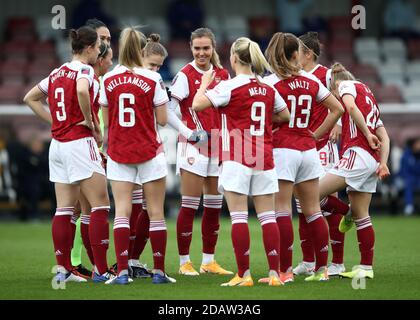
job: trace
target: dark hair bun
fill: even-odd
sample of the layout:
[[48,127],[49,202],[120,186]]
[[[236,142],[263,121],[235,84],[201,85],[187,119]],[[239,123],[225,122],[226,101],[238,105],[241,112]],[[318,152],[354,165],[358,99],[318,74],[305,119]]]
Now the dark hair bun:
[[152,33],[152,35],[151,33],[147,39],[147,42],[154,42],[159,43],[160,39],[160,35],[155,33]]

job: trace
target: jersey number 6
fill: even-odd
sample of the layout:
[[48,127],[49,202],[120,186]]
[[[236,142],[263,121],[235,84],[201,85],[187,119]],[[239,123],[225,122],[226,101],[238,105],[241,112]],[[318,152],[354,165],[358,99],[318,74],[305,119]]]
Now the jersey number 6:
[[[135,111],[133,108],[129,107],[125,107],[125,102],[127,99],[130,106],[134,106],[135,102],[135,98],[133,94],[127,93],[122,93],[119,97],[119,125],[122,127],[133,127],[135,124]],[[128,121],[125,120],[127,115],[128,117]]]

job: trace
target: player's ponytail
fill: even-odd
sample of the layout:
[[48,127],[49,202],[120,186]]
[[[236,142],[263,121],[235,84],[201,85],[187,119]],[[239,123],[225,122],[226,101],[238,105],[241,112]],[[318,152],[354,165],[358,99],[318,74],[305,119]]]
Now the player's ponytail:
[[124,66],[130,69],[137,67],[142,67],[142,51],[146,44],[146,38],[144,34],[132,27],[124,28],[121,33],[119,41],[119,64]]
[[311,52],[313,55],[313,59],[316,63],[321,54],[321,44],[318,37],[318,33],[316,32],[307,32],[307,33],[299,37],[302,49],[305,53],[307,53]]
[[266,60],[258,44],[245,37],[241,37],[236,40],[232,45],[231,50],[231,54],[236,54],[239,61],[242,65],[246,65],[251,66],[254,72],[258,75],[263,75],[267,71],[271,71],[270,65]]
[[71,28],[70,33],[71,45],[73,54],[81,54],[86,47],[94,46],[96,44],[97,38],[98,36],[96,31],[92,28],[87,26],[83,26],[76,30]]
[[213,48],[213,52],[210,61],[212,65],[220,69],[223,68],[220,61],[220,58],[216,50],[216,41],[214,33],[208,28],[199,28],[197,29],[191,33],[191,37],[190,46],[191,46],[194,39],[205,37],[209,38],[211,40]]
[[331,91],[337,90],[337,86],[338,82],[349,80],[355,80],[355,78],[341,63],[335,62],[331,67],[331,83],[330,87]]
[[294,63],[291,61],[296,52],[297,55],[299,48],[299,41],[294,34],[277,32],[271,39],[265,53],[267,59],[274,73],[278,76],[282,78],[287,78],[299,75],[300,68],[299,64]]
[[166,48],[159,42],[160,40],[160,35],[158,34],[150,34],[148,38],[147,37],[147,42],[145,47],[144,50],[144,56],[147,57],[153,55],[158,55],[164,57],[162,58],[166,58],[168,55]]

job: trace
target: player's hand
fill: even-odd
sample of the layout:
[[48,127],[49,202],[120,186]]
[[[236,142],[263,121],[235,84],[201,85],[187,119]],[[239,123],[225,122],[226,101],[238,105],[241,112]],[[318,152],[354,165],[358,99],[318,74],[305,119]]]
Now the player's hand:
[[370,147],[374,150],[379,150],[381,143],[380,145],[380,141],[377,136],[373,135],[374,134],[370,134],[367,136],[367,140],[368,142]]
[[329,140],[333,143],[337,143],[340,139],[342,132],[342,127],[338,125],[335,125],[331,132],[329,136]]
[[98,146],[98,148],[101,148],[103,144],[104,141],[102,133],[100,129],[100,128],[95,126],[93,132],[93,136]]
[[207,142],[209,138],[209,133],[204,130],[194,130],[191,135],[187,140],[190,142],[201,143]]
[[76,124],[80,126],[85,126],[91,130],[95,129],[94,128],[94,125],[92,120],[91,119],[87,120],[86,119],[82,121]]
[[376,169],[376,173],[379,179],[382,180],[389,176],[390,176],[390,172],[388,166],[385,164],[380,164],[377,170]]
[[205,72],[202,77],[201,84],[203,87],[204,85],[206,89],[211,83],[212,83],[215,77],[215,72],[214,70],[210,70],[206,72]]

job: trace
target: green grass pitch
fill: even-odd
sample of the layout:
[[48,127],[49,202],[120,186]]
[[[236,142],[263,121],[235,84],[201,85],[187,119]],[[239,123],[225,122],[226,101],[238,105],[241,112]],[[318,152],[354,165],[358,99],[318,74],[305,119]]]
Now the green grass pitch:
[[[353,289],[351,280],[334,278],[325,283],[305,283],[302,277],[297,277],[294,283],[281,287],[270,287],[257,283],[258,278],[266,275],[267,264],[263,248],[260,225],[255,217],[250,217],[251,249],[251,272],[255,283],[254,287],[242,288],[235,287],[231,288],[220,287],[221,283],[229,280],[231,276],[201,275],[197,277],[181,276],[177,274],[178,266],[174,220],[168,220],[168,243],[166,260],[167,272],[177,279],[177,283],[170,285],[153,285],[150,279],[138,279],[128,286],[107,286],[103,284],[87,283],[68,283],[65,290],[54,290],[51,284],[52,276],[51,269],[55,262],[52,246],[50,224],[32,224],[4,223],[0,224],[0,289],[0,299],[147,299],[160,300],[183,299],[189,300],[258,299],[270,300],[299,299],[420,299],[420,255],[419,251],[420,233],[420,219],[415,217],[373,217],[376,234],[375,261],[375,279],[366,281],[365,289]],[[236,266],[230,236],[230,221],[223,218],[216,254],[217,261],[226,268],[236,272]],[[349,269],[360,261],[355,230],[353,229],[346,235],[345,254],[345,265]],[[201,261],[201,248],[200,219],[196,219],[190,256],[197,269]],[[297,220],[294,220],[295,232],[295,245],[294,266],[301,259],[301,255],[297,230]],[[142,256],[142,261],[152,266],[151,245],[147,245],[146,249]],[[115,261],[112,244],[108,253],[109,264]],[[87,256],[83,253],[83,261],[89,267]],[[112,230],[110,226],[110,233],[112,238]]]

